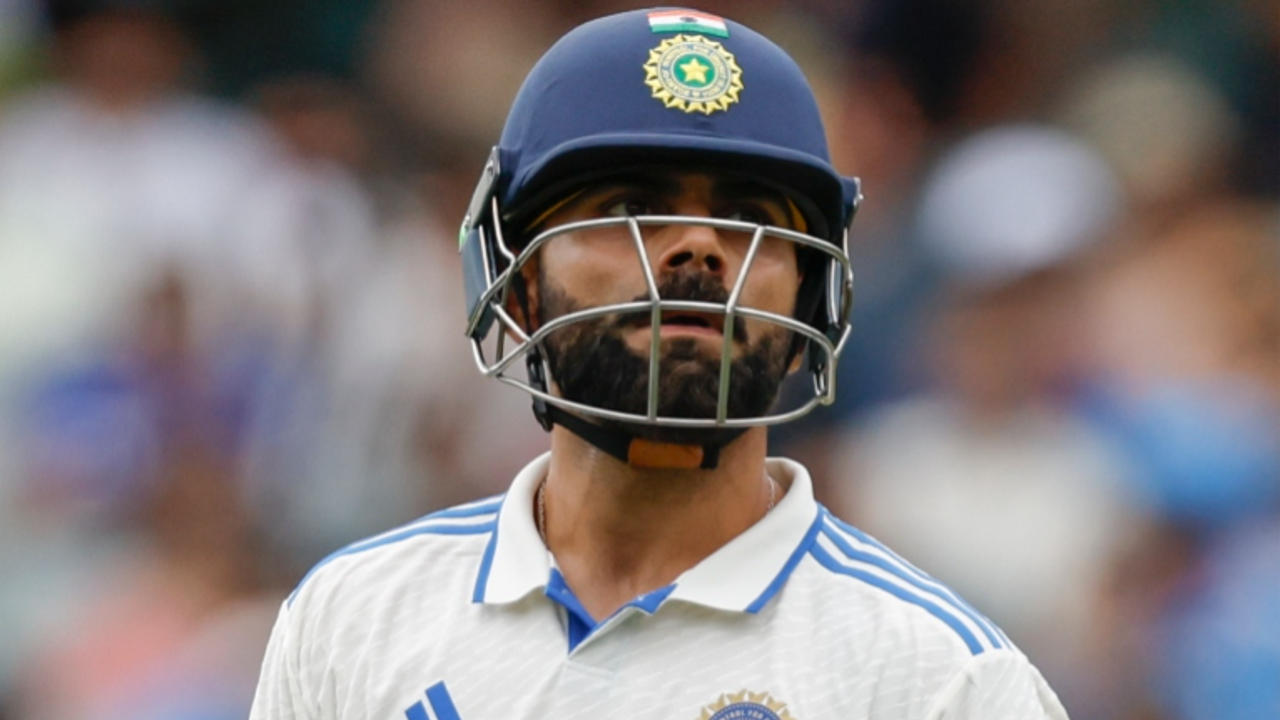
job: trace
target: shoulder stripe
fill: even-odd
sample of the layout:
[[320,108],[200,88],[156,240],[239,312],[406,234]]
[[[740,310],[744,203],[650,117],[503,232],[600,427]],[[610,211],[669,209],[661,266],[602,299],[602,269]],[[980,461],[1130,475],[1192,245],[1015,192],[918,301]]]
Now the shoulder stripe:
[[880,554],[856,549],[828,524],[824,524],[823,533],[848,559],[877,567],[922,592],[937,598],[940,602],[968,618],[986,637],[989,643],[996,648],[1001,647],[1001,643],[989,622],[963,603],[943,585],[926,577],[917,577],[906,572]]
[[[291,605],[301,589],[315,572],[325,565],[343,556],[356,554],[425,534],[444,535],[463,535],[484,534],[495,530],[497,513],[502,500],[486,500],[440,511],[400,527],[344,547],[323,558],[307,572],[287,599],[287,604]],[[458,520],[472,520],[465,523]]]
[[[823,508],[823,515],[834,532],[829,534],[840,549],[853,559],[858,552],[846,547],[854,541],[866,549],[865,555],[878,554],[881,561],[894,563],[896,569],[884,568],[912,584],[933,594],[956,608],[979,627],[994,647],[1011,647],[1012,643],[998,626],[979,612],[958,594],[899,555],[893,550],[861,530],[845,522]],[[835,536],[842,533],[844,537]]]
[[468,518],[480,518],[485,515],[496,514],[501,506],[503,496],[495,496],[437,511],[372,536],[362,539],[343,547],[331,555],[337,555],[357,545],[375,542],[382,539],[400,535],[412,528],[439,521],[455,521]]
[[986,649],[974,634],[953,614],[934,603],[900,586],[870,572],[841,564],[816,542],[810,549],[810,554],[821,564],[833,572],[852,577],[884,591],[906,602],[920,607],[951,628],[962,640],[973,655],[979,655]]
[[497,512],[503,501],[504,495],[500,494],[494,496],[437,511],[424,517],[420,521],[433,519],[471,517]]

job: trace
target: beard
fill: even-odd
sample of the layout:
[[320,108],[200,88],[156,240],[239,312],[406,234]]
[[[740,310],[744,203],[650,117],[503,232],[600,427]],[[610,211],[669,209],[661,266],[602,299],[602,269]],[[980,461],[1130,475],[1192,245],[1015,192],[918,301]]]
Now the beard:
[[[649,354],[638,354],[627,346],[620,333],[636,326],[637,312],[623,315],[608,315],[573,323],[550,334],[543,344],[551,373],[565,399],[610,410],[645,416],[648,406]],[[718,352],[711,358],[694,338],[675,338],[660,345],[657,415],[670,417],[715,419],[717,410],[721,359]],[[782,328],[763,334],[752,344],[740,318],[734,317],[734,337],[743,343],[746,351],[731,361],[727,413],[728,418],[758,417],[766,414],[775,400],[791,355],[792,333]],[[697,428],[667,427],[607,420],[595,420],[652,441],[685,444],[724,444],[741,433],[740,428]],[[727,303],[728,293],[721,282],[706,273],[686,273],[667,275],[658,287],[660,299]],[[542,323],[581,308],[558,287],[552,287],[544,276],[539,283]],[[650,300],[646,293],[634,300]]]

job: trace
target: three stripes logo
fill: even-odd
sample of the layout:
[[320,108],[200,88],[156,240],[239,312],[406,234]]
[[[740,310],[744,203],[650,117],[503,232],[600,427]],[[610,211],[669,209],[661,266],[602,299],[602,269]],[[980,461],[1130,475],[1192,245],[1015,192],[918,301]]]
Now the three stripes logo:
[[429,687],[425,692],[425,702],[420,700],[405,710],[404,714],[407,720],[461,720],[458,712],[443,681]]

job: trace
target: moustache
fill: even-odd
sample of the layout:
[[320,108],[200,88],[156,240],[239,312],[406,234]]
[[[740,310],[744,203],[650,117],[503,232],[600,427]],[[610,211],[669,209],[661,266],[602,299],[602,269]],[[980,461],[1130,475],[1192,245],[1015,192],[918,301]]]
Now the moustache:
[[[659,300],[693,301],[723,304],[729,301],[729,292],[720,280],[710,274],[700,273],[681,273],[664,276],[657,287]],[[664,321],[675,318],[681,321],[703,323],[722,331],[726,315],[717,312],[664,310],[662,314]],[[614,320],[613,325],[618,329],[647,325],[650,319],[648,312],[641,311],[627,314]],[[741,317],[734,315],[732,328],[735,341],[745,342],[749,340],[746,327]],[[633,297],[632,302],[648,302],[652,298],[647,292]]]

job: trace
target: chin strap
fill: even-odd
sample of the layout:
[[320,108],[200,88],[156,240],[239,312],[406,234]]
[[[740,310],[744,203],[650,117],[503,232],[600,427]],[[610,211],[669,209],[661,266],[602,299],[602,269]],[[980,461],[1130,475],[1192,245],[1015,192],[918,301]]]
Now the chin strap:
[[545,414],[552,423],[558,424],[604,452],[633,467],[643,468],[688,469],[712,469],[717,466],[721,448],[742,433],[741,429],[731,430],[731,437],[721,442],[705,444],[683,444],[660,442],[638,437],[620,428],[597,425],[560,408],[549,405],[545,409]]
[[[558,424],[609,455],[633,467],[659,469],[712,469],[717,466],[721,449],[744,432],[746,428],[736,428],[725,431],[719,442],[703,444],[683,444],[652,441],[635,435],[619,427],[598,425],[545,401],[535,396],[532,409],[540,425],[548,431]],[[535,348],[526,356],[530,382],[544,391],[547,387],[540,355]]]

